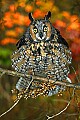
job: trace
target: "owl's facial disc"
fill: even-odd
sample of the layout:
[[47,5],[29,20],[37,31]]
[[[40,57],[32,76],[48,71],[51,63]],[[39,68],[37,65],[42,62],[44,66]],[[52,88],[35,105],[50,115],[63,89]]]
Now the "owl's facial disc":
[[46,39],[46,32],[38,31],[40,32],[36,33],[36,40],[40,40],[41,41]]
[[30,27],[30,34],[34,42],[35,41],[36,42],[45,41],[50,37],[49,32],[51,31],[50,24],[51,23],[44,22],[40,20],[38,20],[34,22],[36,23],[34,25],[33,23]]

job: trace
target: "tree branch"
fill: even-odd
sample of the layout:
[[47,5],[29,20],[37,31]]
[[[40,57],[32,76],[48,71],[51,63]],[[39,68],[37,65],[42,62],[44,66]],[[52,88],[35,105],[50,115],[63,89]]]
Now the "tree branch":
[[[74,84],[66,82],[60,81],[55,81],[51,79],[44,78],[40,76],[41,77],[37,76],[34,76],[33,74],[33,80],[37,79],[35,80],[39,81],[48,82],[49,80],[49,82],[54,84],[55,85],[60,85],[72,88],[79,89],[80,89],[80,84]],[[0,68],[0,72],[2,72],[9,75],[14,76],[20,77],[24,77],[24,74],[16,72],[11,70],[7,70],[2,68]],[[26,75],[28,77],[31,75]],[[1,75],[2,75],[2,74],[1,73]]]
[[73,90],[72,96],[70,96],[70,100],[64,109],[59,112],[58,113],[51,116],[45,115],[47,116],[47,120],[49,120],[55,117],[60,115],[61,114],[65,111],[66,111],[69,106],[74,95],[75,87]]
[[[19,95],[14,104],[6,111],[0,115],[0,118],[12,110],[19,102],[23,95]],[[29,87],[27,87],[25,92],[27,92],[27,91],[31,85],[33,81],[33,79],[32,79],[28,86]]]
[[[74,96],[74,90],[76,89],[80,89],[80,85],[78,83],[77,85],[75,84],[70,83],[61,81],[55,81],[51,79],[40,77],[42,76],[34,76],[33,74],[32,78],[33,78],[27,88],[24,92],[24,95],[26,93],[29,88],[32,84],[33,81],[34,83],[36,79],[36,81],[48,82],[54,85],[60,85],[73,88],[73,93],[71,97],[70,96],[70,101],[68,103],[65,108],[58,113],[54,115],[50,116],[46,115],[47,116],[47,120],[51,119],[61,114],[65,111],[66,111],[70,104],[73,96]],[[5,74],[12,75],[10,76],[24,77],[24,74],[19,73],[11,70],[7,70],[2,68],[0,68],[1,75],[0,76],[1,77]],[[0,115],[0,117],[4,116],[5,114],[9,112],[17,105],[21,98],[22,98],[23,94],[19,93],[21,94],[18,94],[18,96],[15,102],[12,106],[13,107],[9,107],[11,108],[9,109],[5,112]],[[26,75],[26,77],[29,77],[31,75]]]

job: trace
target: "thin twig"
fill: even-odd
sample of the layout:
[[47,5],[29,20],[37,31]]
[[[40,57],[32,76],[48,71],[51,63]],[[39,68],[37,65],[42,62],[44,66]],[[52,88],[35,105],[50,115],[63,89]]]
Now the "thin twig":
[[[3,116],[12,110],[19,102],[20,100],[23,96],[24,95],[20,95],[17,99],[15,103],[6,111],[0,115],[1,118]],[[33,79],[32,79],[29,84],[28,87],[27,87],[25,92],[27,92],[27,91],[30,87],[33,81]]]
[[1,72],[3,73],[0,73],[0,79],[5,73],[6,72]]
[[70,96],[70,101],[68,103],[65,108],[58,113],[54,115],[50,116],[46,115],[47,116],[47,120],[49,120],[61,114],[66,110],[67,110],[67,109],[69,106],[74,95],[75,88],[74,90],[73,88],[73,92],[71,98]]
[[0,115],[1,118],[3,116],[12,110],[19,102],[21,98],[19,98],[9,109]]
[[[33,74],[33,80],[37,79],[35,80],[39,81],[48,82],[49,80],[49,82],[54,84],[54,85],[58,84],[56,85],[60,85],[73,88],[78,89],[80,89],[80,85],[78,84],[74,84],[66,82],[60,81],[56,80],[58,81],[55,81],[51,79],[44,78],[40,76],[41,77],[37,76],[34,76]],[[21,77],[24,77],[24,74],[20,73],[10,70],[6,70],[2,68],[0,68],[0,71],[3,72],[4,72],[9,75]],[[26,75],[28,77],[31,75]]]
[[51,116],[45,115],[47,116],[47,120],[51,119],[61,114],[67,109],[70,104],[70,100],[69,102],[65,108],[58,113],[50,117]]

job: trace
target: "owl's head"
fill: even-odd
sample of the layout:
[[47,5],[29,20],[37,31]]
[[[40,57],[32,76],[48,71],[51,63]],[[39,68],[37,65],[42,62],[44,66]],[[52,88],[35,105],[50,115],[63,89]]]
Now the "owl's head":
[[35,20],[32,15],[33,14],[29,13],[29,19],[31,20],[30,29],[30,34],[33,40],[36,42],[44,41],[49,39],[51,35],[51,28],[52,30],[51,24],[49,20],[50,16],[51,18],[51,13],[50,10],[46,16],[45,14],[45,17],[43,19]]
[[51,41],[60,43],[66,45],[68,48],[68,44],[65,40],[60,34],[59,30],[54,27],[49,20],[49,19],[51,16],[51,12],[49,11],[47,15],[44,15],[46,16],[42,19],[39,19],[35,20],[32,15],[32,13],[29,13],[29,18],[31,22],[28,28],[27,27],[27,31],[25,33],[17,43],[18,44],[16,44],[18,49],[23,45],[27,45],[28,47],[31,43],[35,43],[36,42],[37,43],[43,41],[44,42]]

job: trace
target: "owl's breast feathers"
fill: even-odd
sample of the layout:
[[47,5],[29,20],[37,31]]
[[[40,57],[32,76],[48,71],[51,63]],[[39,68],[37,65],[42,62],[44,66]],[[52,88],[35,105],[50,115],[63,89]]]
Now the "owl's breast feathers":
[[38,74],[36,73],[47,75],[45,76],[49,75],[53,78],[58,79],[58,78],[62,80],[63,78],[64,80],[66,76],[67,76],[69,72],[69,68],[68,67],[71,62],[71,53],[67,46],[64,46],[66,45],[60,43],[54,42],[54,40],[50,41],[45,41],[45,42],[43,41],[39,43],[33,43],[28,46],[24,45],[23,45],[17,50],[13,53],[12,58],[12,66],[16,71],[24,73],[33,74],[33,73]]

